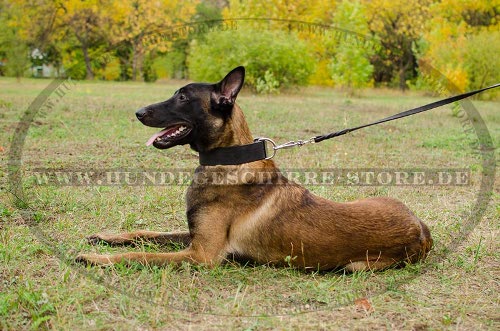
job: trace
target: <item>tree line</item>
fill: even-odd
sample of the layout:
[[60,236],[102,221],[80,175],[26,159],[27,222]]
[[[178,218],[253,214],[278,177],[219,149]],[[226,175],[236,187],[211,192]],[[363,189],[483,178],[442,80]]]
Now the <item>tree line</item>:
[[311,84],[337,86],[352,90],[363,87],[380,86],[423,89],[431,87],[423,63],[432,66],[453,82],[459,90],[471,89],[494,83],[500,76],[500,0],[479,1],[475,0],[321,0],[312,2],[305,0],[286,1],[278,0],[154,0],[0,0],[0,75],[19,77],[48,74],[34,70],[51,67],[50,76],[68,76],[74,79],[131,80],[155,81],[160,78],[185,78],[207,80],[217,79],[230,68],[242,64],[247,66],[249,85],[258,92],[271,93],[290,86]]

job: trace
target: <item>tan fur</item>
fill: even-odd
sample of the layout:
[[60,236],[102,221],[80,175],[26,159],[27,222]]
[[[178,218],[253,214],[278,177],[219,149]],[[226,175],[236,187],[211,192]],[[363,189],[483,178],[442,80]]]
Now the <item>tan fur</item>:
[[[77,257],[79,261],[103,265],[124,261],[160,265],[185,261],[213,265],[223,262],[231,253],[259,262],[285,266],[289,264],[303,269],[326,270],[343,267],[350,271],[365,270],[377,270],[406,262],[414,262],[424,257],[433,245],[428,228],[401,202],[388,198],[373,198],[344,203],[333,202],[314,195],[303,187],[287,180],[269,159],[236,166],[199,166],[196,170],[194,179],[187,193],[187,211],[190,233],[174,234],[138,232],[113,236],[100,234],[90,237],[91,241],[104,241],[117,244],[130,243],[139,240],[155,240],[163,243],[172,242],[190,243],[188,247],[180,252],[166,253],[130,253],[111,255],[84,254]],[[253,140],[241,109],[235,105],[232,117],[227,121],[218,139],[213,142],[212,148],[248,144]]]

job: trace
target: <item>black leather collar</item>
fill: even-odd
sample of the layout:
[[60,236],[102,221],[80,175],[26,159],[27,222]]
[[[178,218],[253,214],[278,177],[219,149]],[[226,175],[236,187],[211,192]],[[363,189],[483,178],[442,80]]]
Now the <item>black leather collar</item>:
[[267,157],[265,141],[259,140],[251,144],[236,146],[218,148],[205,152],[199,152],[199,158],[200,164],[205,166],[226,165],[237,165],[256,161],[266,159]]

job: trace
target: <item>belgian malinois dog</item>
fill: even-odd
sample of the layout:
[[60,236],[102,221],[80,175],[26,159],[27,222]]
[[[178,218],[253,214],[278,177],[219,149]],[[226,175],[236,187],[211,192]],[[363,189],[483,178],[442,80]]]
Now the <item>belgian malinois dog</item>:
[[[345,203],[333,202],[317,196],[298,184],[290,181],[281,174],[272,160],[263,159],[235,165],[200,165],[187,192],[186,201],[189,232],[171,233],[140,231],[115,235],[99,234],[88,237],[90,243],[105,242],[112,244],[132,244],[139,241],[150,240],[160,244],[179,243],[185,245],[185,249],[175,252],[157,253],[135,252],[110,255],[82,254],[77,257],[77,261],[98,265],[135,261],[147,265],[162,265],[187,262],[212,266],[222,263],[230,256],[237,256],[257,263],[296,267],[308,270],[328,270],[342,268],[349,271],[376,270],[417,261],[425,257],[433,244],[428,227],[413,214],[402,202],[386,197],[369,198]],[[242,66],[228,73],[223,80],[216,84],[192,83],[181,88],[168,100],[145,107],[135,112],[138,119],[147,126],[165,128],[147,141],[158,149],[167,149],[179,145],[189,144],[192,149],[204,155],[223,148],[248,145],[254,142],[243,113],[235,101],[244,81],[245,71]]]

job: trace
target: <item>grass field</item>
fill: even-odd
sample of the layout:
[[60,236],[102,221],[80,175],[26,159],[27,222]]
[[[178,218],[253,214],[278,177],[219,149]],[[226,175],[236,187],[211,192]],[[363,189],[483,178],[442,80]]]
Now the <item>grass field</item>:
[[[375,273],[305,273],[292,269],[230,263],[213,269],[188,265],[162,268],[118,265],[111,268],[85,267],[73,263],[72,259],[80,252],[113,252],[129,250],[157,251],[161,248],[146,244],[134,248],[89,246],[83,237],[101,231],[115,232],[142,229],[169,231],[186,229],[184,195],[187,185],[91,185],[73,186],[37,185],[36,169],[93,171],[195,169],[198,156],[186,146],[162,151],[144,145],[155,129],[143,127],[135,118],[134,111],[142,106],[165,99],[185,82],[140,83],[76,82],[51,110],[39,114],[31,124],[22,151],[23,187],[30,214],[16,208],[16,201],[9,192],[7,166],[12,137],[23,112],[49,82],[45,80],[16,80],[1,78],[0,83],[0,182],[2,187],[0,205],[0,329],[110,330],[237,329],[253,330],[362,329],[431,330],[441,329],[492,330],[500,328],[499,300],[500,284],[499,241],[500,189],[494,185],[490,203],[476,226],[469,233],[484,168],[483,160],[474,150],[475,135],[464,131],[461,121],[448,107],[360,131],[320,144],[279,152],[274,161],[283,169],[400,169],[468,169],[470,177],[468,185],[308,185],[312,192],[339,202],[363,197],[387,195],[402,200],[430,227],[434,240],[434,248],[424,263]],[[337,91],[325,88],[308,88],[272,96],[256,96],[244,91],[238,99],[254,135],[269,137],[279,142],[305,138],[365,123],[436,99],[411,92],[405,94],[387,90],[366,90],[358,98],[348,98]],[[500,115],[498,102],[472,101],[487,126],[495,147],[500,143]]]

